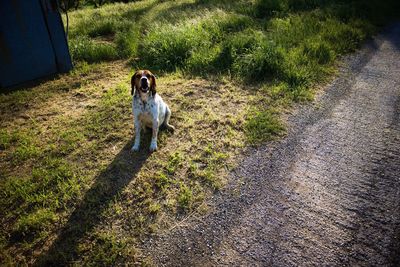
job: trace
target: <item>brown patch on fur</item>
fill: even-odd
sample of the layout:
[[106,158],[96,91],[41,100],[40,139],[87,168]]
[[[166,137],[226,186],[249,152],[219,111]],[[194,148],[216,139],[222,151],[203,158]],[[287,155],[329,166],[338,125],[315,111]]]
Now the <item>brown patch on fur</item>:
[[150,90],[153,96],[156,94],[156,79],[154,75],[150,73],[151,74],[150,79]]

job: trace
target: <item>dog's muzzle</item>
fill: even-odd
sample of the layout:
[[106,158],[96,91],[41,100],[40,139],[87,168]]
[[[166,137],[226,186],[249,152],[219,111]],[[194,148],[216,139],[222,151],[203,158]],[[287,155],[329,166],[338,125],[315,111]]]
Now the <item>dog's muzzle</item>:
[[149,89],[149,82],[147,78],[146,77],[142,77],[140,81],[141,88],[140,88],[143,92],[147,92]]

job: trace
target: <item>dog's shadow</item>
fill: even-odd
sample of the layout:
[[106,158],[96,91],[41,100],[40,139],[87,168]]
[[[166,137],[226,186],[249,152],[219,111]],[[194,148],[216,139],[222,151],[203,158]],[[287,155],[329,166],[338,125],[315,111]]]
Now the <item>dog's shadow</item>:
[[113,160],[111,164],[95,178],[94,183],[84,196],[58,234],[56,239],[52,244],[50,248],[40,256],[34,265],[37,266],[60,266],[67,265],[78,258],[79,250],[78,246],[80,242],[94,227],[100,223],[101,215],[115,196],[119,194],[132,180],[140,170],[150,154],[147,148],[150,142],[147,134],[142,140],[141,150],[135,153],[131,152],[132,140],[126,144]]

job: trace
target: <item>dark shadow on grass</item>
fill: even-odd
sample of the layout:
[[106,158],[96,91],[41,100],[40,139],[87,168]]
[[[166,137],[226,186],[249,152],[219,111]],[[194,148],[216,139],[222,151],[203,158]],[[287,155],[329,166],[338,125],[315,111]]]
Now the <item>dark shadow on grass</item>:
[[6,87],[0,87],[0,93],[5,94],[9,94],[15,92],[15,91],[28,90],[32,89],[45,83],[52,80],[56,79],[60,77],[60,73],[55,73],[57,74],[52,74],[42,77],[41,77],[31,80],[19,83],[18,84]]
[[140,153],[135,153],[131,152],[132,141],[128,142],[116,156],[110,165],[95,178],[94,183],[72,213],[64,227],[59,232],[57,238],[53,243],[50,248],[39,257],[34,266],[67,266],[79,258],[79,244],[101,221],[103,212],[114,198],[117,195],[131,182],[143,166],[150,154],[147,148],[150,140],[147,137],[142,144]]
[[[398,50],[400,50],[400,17],[399,19],[391,24],[388,28],[386,32],[388,36],[387,37],[388,41]],[[390,34],[388,33],[393,32]]]
[[160,4],[161,0],[158,0],[148,6],[142,7],[143,8],[132,9],[125,12],[120,16],[130,19],[134,18],[137,21],[144,15],[154,8],[157,4]]

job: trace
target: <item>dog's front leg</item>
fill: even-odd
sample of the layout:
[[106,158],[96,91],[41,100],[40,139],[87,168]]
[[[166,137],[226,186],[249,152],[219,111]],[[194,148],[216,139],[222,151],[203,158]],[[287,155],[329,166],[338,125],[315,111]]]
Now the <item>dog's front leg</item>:
[[140,145],[140,139],[141,123],[137,116],[134,120],[135,134],[135,139],[134,144],[132,148],[132,151],[139,151]]
[[151,141],[150,148],[149,148],[151,152],[157,150],[157,139],[159,126],[159,122],[158,118],[153,118],[152,129],[152,137]]

